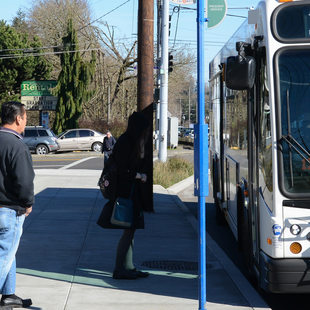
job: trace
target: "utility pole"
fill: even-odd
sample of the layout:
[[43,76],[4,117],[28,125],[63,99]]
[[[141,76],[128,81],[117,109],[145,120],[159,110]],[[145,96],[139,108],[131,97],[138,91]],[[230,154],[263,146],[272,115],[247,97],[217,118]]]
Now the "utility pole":
[[100,73],[101,95],[102,106],[102,110],[100,114],[101,118],[103,118],[104,114],[104,110],[105,102],[104,104],[105,99],[104,92],[105,87],[104,78],[104,72],[105,60],[104,56],[105,56],[102,50],[99,50],[99,55],[103,55],[102,56],[102,64],[101,61],[101,57],[99,56],[100,62],[100,66],[99,64],[100,69]]
[[145,154],[147,181],[145,184],[140,183],[142,196],[141,197],[143,205],[146,208],[150,211],[153,211],[153,82],[154,58],[153,54],[154,42],[154,0],[139,0],[138,19],[138,80],[137,103],[138,111],[142,111],[149,121],[150,125],[150,129],[147,135],[145,143]]
[[168,53],[169,21],[169,0],[163,0],[162,19],[162,29],[161,34],[162,38],[161,42],[162,46],[161,61],[160,76],[161,74],[160,87],[160,112],[159,135],[159,160],[162,162],[166,162],[167,158],[167,142],[168,120],[168,59]]
[[111,91],[110,82],[109,80],[108,89],[108,98],[107,113],[107,122],[109,125],[111,118],[111,101],[110,103],[111,99]]
[[159,148],[159,130],[160,108],[160,77],[161,55],[161,35],[162,13],[162,4],[163,0],[157,0],[157,59],[156,64],[157,70],[156,87],[155,92],[156,104],[156,108],[155,129],[156,135],[155,144],[155,148],[158,152]]
[[154,31],[154,15],[153,0],[139,0],[138,25],[138,95],[137,93],[138,101],[137,103],[139,111],[143,111],[150,106],[153,102],[153,70],[154,64],[153,49],[154,41],[153,37]]
[[190,95],[191,95],[190,91],[190,87],[189,85],[188,98],[188,102],[189,110],[188,114],[189,120],[189,126],[187,127],[190,127],[191,121],[191,100]]

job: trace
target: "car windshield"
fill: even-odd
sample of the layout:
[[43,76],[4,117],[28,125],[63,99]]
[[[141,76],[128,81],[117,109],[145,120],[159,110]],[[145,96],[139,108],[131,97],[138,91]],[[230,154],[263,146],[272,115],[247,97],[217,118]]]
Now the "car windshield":
[[279,169],[283,171],[283,182],[284,191],[292,194],[303,193],[309,196],[310,188],[310,166],[309,162],[310,144],[310,106],[309,102],[310,94],[310,50],[304,49],[293,50],[292,48],[281,52],[278,57],[279,81],[280,108],[281,116],[280,123],[281,133],[280,132],[282,152],[281,153],[283,166]]

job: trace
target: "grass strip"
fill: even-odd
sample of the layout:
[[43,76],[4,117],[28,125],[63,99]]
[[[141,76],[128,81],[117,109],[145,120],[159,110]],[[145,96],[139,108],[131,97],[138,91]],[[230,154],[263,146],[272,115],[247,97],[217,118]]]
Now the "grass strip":
[[194,174],[194,167],[192,163],[182,158],[176,156],[174,157],[168,158],[167,162],[163,163],[163,162],[156,161],[154,164],[153,175],[153,184],[157,184],[163,186],[164,188],[168,188],[174,184],[179,182],[190,176]]

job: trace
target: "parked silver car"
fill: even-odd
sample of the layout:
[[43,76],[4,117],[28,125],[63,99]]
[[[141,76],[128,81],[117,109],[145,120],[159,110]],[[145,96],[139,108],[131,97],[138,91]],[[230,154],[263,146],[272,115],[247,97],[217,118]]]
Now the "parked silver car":
[[57,138],[54,133],[50,129],[42,127],[43,126],[26,126],[23,136],[25,137],[23,139],[26,145],[28,146],[30,151],[42,155],[47,154],[50,152],[54,152],[58,150],[59,146],[57,142]]
[[73,129],[67,130],[59,135],[57,141],[60,147],[59,151],[87,150],[92,150],[98,152],[102,152],[103,142],[105,135],[101,133],[91,129],[86,129]]

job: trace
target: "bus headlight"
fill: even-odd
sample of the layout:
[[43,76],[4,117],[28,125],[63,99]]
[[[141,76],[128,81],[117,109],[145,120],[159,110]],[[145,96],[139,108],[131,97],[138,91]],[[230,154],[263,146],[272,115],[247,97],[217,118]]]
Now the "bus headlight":
[[301,227],[297,224],[293,224],[290,228],[290,232],[294,235],[296,235],[300,234],[301,231]]

